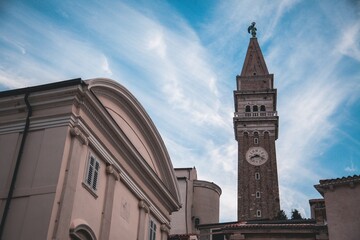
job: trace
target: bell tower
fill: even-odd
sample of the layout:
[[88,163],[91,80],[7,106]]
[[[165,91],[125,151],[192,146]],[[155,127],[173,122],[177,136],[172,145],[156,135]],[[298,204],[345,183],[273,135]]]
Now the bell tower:
[[238,221],[257,219],[274,219],[280,210],[276,155],[275,148],[275,142],[278,137],[278,119],[276,107],[277,91],[274,86],[273,74],[269,74],[265,61],[256,37],[256,32],[255,23],[252,23],[248,30],[252,35],[248,47],[243,67],[240,75],[236,76],[237,89],[234,92],[235,113],[234,114],[234,125],[235,137],[238,142]]

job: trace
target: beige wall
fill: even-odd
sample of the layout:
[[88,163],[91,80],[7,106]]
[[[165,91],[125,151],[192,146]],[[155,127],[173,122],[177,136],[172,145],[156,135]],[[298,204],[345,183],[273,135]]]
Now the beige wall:
[[175,171],[180,192],[182,208],[172,214],[171,225],[171,234],[190,234],[195,232],[194,226],[193,209],[193,193],[194,195],[193,186],[193,182],[197,177],[197,173],[195,168],[176,168]]
[[333,190],[326,191],[324,195],[326,207],[326,212],[328,224],[329,238],[332,240],[341,240],[345,239],[350,240],[358,240],[360,237],[360,209],[359,205],[360,201],[360,183],[353,186],[347,185],[336,186]]
[[192,191],[186,191],[189,187],[189,181],[185,178],[181,178],[183,179],[178,179],[178,184],[182,201],[182,208],[178,211],[172,214],[171,225],[171,233],[174,234],[182,234],[189,233],[192,231],[191,210],[191,204],[186,205],[186,201],[190,201],[188,200],[193,198],[188,195],[191,194],[192,196]]
[[[4,239],[25,239],[31,236],[38,236],[42,239],[46,239],[56,191],[59,174],[62,162],[63,152],[66,135],[66,127],[55,128],[36,130],[29,132],[24,150],[12,201],[6,225],[12,227],[4,229]],[[17,156],[21,135],[13,133],[9,134],[0,135],[1,149],[0,149],[2,162],[1,165],[3,179],[1,179],[1,200],[6,198],[10,184],[13,170]],[[1,205],[4,206],[5,201],[1,201]]]
[[200,224],[219,223],[220,201],[221,190],[215,183],[205,181],[195,180],[194,183],[194,194],[193,207],[194,211],[193,212],[194,216],[200,220]]
[[[100,236],[101,219],[105,196],[106,184],[106,180],[107,176],[105,172],[106,166],[104,162],[95,154],[89,148],[87,153],[83,154],[86,156],[79,156],[79,160],[81,161],[78,177],[76,184],[76,189],[71,219],[86,219],[88,224],[97,236]],[[91,194],[92,191],[88,190],[84,186],[86,172],[88,161],[88,157],[90,154],[94,154],[100,162],[100,168],[98,184],[98,189],[96,192],[96,197]],[[65,208],[67,207],[63,206]]]
[[116,184],[115,190],[114,205],[111,226],[110,238],[115,239],[121,236],[126,236],[130,239],[136,239],[137,233],[137,229],[139,218],[139,213],[138,200],[123,184],[119,183],[120,184]]
[[157,169],[157,165],[155,163],[155,157],[152,153],[151,148],[144,137],[141,133],[141,129],[137,125],[136,120],[133,119],[131,115],[126,112],[126,109],[122,108],[103,96],[100,96],[100,99],[110,114],[114,119],[117,123],[121,129],[126,134],[133,145],[137,146],[137,149],[147,162],[154,170],[155,172],[159,173],[159,169]]

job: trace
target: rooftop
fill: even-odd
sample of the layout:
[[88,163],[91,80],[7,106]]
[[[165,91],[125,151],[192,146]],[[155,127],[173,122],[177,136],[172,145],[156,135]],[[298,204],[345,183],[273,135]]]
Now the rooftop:
[[328,189],[332,190],[335,187],[347,185],[350,187],[354,187],[355,184],[360,183],[360,176],[358,175],[352,175],[354,176],[349,176],[340,178],[332,179],[324,179],[319,181],[319,184],[313,186],[317,189],[317,190],[319,193],[323,195],[326,190]]

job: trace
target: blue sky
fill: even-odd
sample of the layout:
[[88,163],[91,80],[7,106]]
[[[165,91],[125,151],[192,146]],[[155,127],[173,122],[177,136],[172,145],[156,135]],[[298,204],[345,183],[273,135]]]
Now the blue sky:
[[296,208],[309,218],[308,199],[321,197],[312,186],[322,179],[360,174],[360,6],[358,1],[343,0],[313,1],[248,0],[228,1],[203,0],[191,1],[76,1],[65,0],[61,1],[1,1],[0,6],[0,90],[11,89],[80,77],[84,79],[103,77],[114,79],[130,90],[144,106],[163,137],[175,167],[196,167],[199,179],[215,182],[222,188],[221,205],[221,221],[236,221],[237,145],[234,136],[232,119],[234,111],[233,92],[236,87],[235,76],[240,73],[249,41],[248,26],[253,21],[257,22],[258,37],[269,71],[275,75],[275,86],[278,90],[278,114],[280,118],[279,138],[277,142],[277,151],[281,206],[287,213]]

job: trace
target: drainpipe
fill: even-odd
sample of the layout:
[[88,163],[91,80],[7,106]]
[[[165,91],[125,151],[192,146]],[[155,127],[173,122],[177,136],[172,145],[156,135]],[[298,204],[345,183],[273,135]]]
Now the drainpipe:
[[28,112],[27,114],[26,121],[22,137],[21,143],[18,154],[12,178],[11,183],[6,201],[6,202],[3,215],[1,220],[0,231],[0,240],[2,239],[2,235],[5,227],[6,220],[8,213],[10,205],[12,199],[16,181],[19,168],[27,136],[29,128],[30,122],[30,118],[32,115],[32,108],[28,100],[28,98],[30,94],[30,92],[26,92],[24,98],[24,100],[26,104]]

